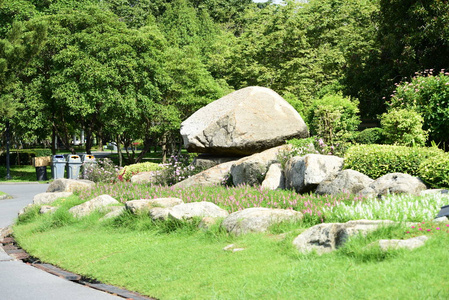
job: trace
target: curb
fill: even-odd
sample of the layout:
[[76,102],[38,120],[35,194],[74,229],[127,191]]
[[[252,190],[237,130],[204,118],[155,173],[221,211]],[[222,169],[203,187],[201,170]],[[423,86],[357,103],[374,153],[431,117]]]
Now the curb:
[[38,259],[32,257],[22,249],[18,247],[14,239],[11,235],[12,231],[11,227],[7,227],[5,228],[0,228],[0,251],[4,252],[12,258],[12,260],[18,260],[31,266],[72,282],[117,296],[130,300],[157,300],[156,298],[152,298],[141,295],[140,294],[123,289],[110,285],[105,284],[88,278],[83,277],[80,275],[66,271],[53,265],[40,262]]

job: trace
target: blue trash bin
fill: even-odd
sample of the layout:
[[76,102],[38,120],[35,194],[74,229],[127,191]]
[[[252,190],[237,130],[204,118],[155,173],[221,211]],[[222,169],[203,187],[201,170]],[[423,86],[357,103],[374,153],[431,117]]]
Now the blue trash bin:
[[82,165],[81,158],[77,155],[69,155],[67,159],[67,178],[70,179],[75,179],[75,180],[79,179],[80,172],[81,166]]
[[52,166],[51,171],[53,179],[65,178],[64,177],[64,172],[66,164],[66,157],[65,159],[64,155],[53,155],[52,158]]

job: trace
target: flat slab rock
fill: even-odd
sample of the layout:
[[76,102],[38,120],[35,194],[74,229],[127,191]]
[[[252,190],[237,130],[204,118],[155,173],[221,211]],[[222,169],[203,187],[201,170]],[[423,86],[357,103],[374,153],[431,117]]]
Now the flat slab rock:
[[180,204],[184,203],[182,199],[176,198],[158,198],[154,199],[147,199],[133,200],[125,202],[125,204],[126,208],[130,210],[131,212],[135,214],[139,212],[140,211],[148,211],[153,208],[170,208]]
[[50,193],[46,192],[48,193],[42,193],[38,194],[33,197],[33,204],[38,205],[48,204],[52,204],[55,201],[60,198],[69,197],[73,195],[73,192],[56,192]]
[[267,149],[284,144],[286,139],[308,137],[308,128],[298,112],[285,100],[279,94],[268,88],[253,86],[241,89],[217,100],[198,110],[181,124],[181,133],[185,146],[189,152],[216,154],[231,156],[236,155],[248,155],[260,152]]
[[303,214],[297,211],[280,209],[260,208],[250,208],[235,212],[229,215],[222,223],[222,225],[227,231],[236,235],[244,234],[254,232],[265,232],[271,225],[285,221],[298,221],[303,218]]
[[386,225],[394,224],[394,222],[389,220],[356,220],[354,221],[350,221],[346,223],[325,223],[316,225],[306,230],[294,239],[293,244],[301,253],[307,253],[315,251],[319,254],[327,253],[335,250],[343,245],[347,241],[349,237],[356,235],[360,233],[366,235],[367,233],[375,230],[381,226]]
[[100,195],[100,196],[76,206],[73,207],[69,209],[69,213],[76,217],[83,217],[88,215],[97,210],[106,209],[106,207],[113,205],[117,205],[121,203],[120,202],[108,195]]
[[60,178],[62,179],[57,179],[52,182],[47,189],[48,194],[49,193],[54,192],[72,192],[83,189],[88,189],[94,186],[95,184],[94,182],[87,180],[80,180],[68,179]]
[[395,239],[387,240],[385,239],[377,241],[369,245],[378,245],[382,251],[394,250],[401,249],[405,249],[412,250],[421,247],[425,245],[425,242],[430,238],[427,236],[420,236],[416,237],[404,240]]
[[174,206],[169,210],[168,215],[171,218],[179,220],[188,219],[195,217],[199,217],[224,218],[230,214],[227,211],[210,202],[203,201],[199,202],[186,203]]

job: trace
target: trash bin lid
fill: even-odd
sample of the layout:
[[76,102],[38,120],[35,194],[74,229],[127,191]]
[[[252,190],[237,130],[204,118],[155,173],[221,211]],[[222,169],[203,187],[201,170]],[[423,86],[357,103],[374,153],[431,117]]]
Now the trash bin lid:
[[79,156],[77,155],[69,155],[67,161],[70,162],[80,162],[81,160]]
[[65,163],[65,156],[63,155],[53,155],[52,157],[52,161],[57,162],[59,162],[64,161]]

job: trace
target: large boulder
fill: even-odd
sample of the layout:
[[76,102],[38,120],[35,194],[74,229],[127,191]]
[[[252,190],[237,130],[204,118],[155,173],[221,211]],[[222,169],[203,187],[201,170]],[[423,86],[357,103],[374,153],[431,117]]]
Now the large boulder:
[[286,185],[286,189],[293,189],[299,193],[311,191],[315,189],[320,183],[330,176],[337,173],[342,169],[344,160],[339,157],[330,155],[310,154],[303,156],[297,156],[290,158],[287,162],[284,170]]
[[76,206],[73,207],[69,209],[69,213],[76,217],[82,217],[86,216],[90,214],[96,210],[102,210],[102,209],[106,210],[106,207],[113,205],[118,205],[121,203],[120,202],[108,195],[100,195],[100,196]]
[[363,174],[357,171],[353,170],[347,169],[332,175],[318,185],[316,192],[318,194],[326,194],[335,195],[343,193],[355,194],[359,194],[362,190],[371,184],[374,180]]
[[276,209],[258,207],[256,208],[250,208],[235,212],[226,217],[222,223],[222,225],[227,231],[236,235],[244,234],[252,232],[265,232],[271,225],[286,221],[291,222],[299,221],[303,218],[303,214],[294,210]]
[[231,174],[233,182],[235,186],[243,184],[253,185],[260,184],[263,180],[268,169],[271,164],[278,162],[278,158],[279,154],[291,150],[291,145],[283,145],[278,147],[277,147],[263,151],[263,152],[251,155],[252,156],[245,157],[235,162],[231,168]]
[[352,236],[359,234],[365,235],[368,233],[377,229],[381,226],[384,226],[395,223],[393,221],[385,220],[358,220],[354,221],[350,221],[346,223],[324,223],[316,225],[306,230],[294,239],[293,244],[301,253],[307,253],[315,251],[319,254],[328,253],[340,247]]
[[286,139],[308,137],[308,131],[307,126],[297,111],[277,93],[270,89],[262,87],[247,87],[232,93],[213,102],[197,111],[181,124],[181,134],[183,138],[184,144],[189,152],[216,154],[221,154],[229,156],[238,155],[248,155],[260,152],[266,149],[282,145]]
[[285,187],[285,176],[280,163],[276,163],[271,165],[270,166],[261,185],[262,188],[265,189],[271,190],[284,189]]
[[204,170],[208,169],[220,164],[232,161],[236,161],[243,157],[237,156],[239,157],[220,156],[204,154],[203,154],[196,156],[192,163],[193,166],[200,168]]
[[195,202],[182,204],[175,206],[171,208],[168,214],[171,218],[179,220],[188,219],[195,217],[199,217],[204,218],[204,217],[219,218],[225,218],[229,213],[225,210],[210,202],[202,201],[204,202]]
[[92,188],[95,184],[94,182],[87,180],[81,180],[67,179],[61,178],[55,180],[51,183],[47,189],[47,193],[54,192],[73,192],[79,190]]
[[426,186],[419,178],[412,176],[408,174],[400,173],[389,173],[375,180],[367,187],[360,192],[365,196],[381,197],[390,194],[399,194],[406,193],[418,196],[422,191],[426,190]]
[[232,165],[236,162],[231,161],[229,162],[223,163],[201,172],[173,185],[173,188],[186,188],[192,186],[212,186],[221,184],[225,181],[230,172]]
[[55,201],[60,198],[67,197],[73,195],[73,192],[55,192],[51,193],[42,193],[38,194],[33,197],[33,204],[38,205],[51,204]]

